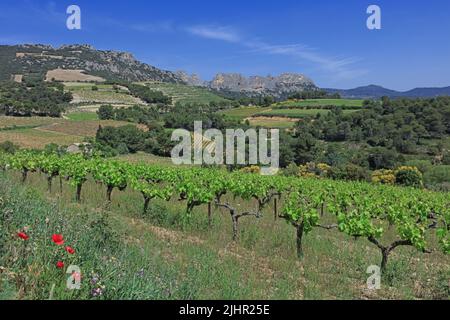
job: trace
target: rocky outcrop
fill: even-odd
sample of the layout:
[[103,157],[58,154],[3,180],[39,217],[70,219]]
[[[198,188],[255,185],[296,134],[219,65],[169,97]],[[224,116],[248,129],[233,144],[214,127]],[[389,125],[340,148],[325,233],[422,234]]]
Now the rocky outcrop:
[[200,78],[197,74],[192,74],[190,75],[184,71],[177,71],[175,74],[185,83],[188,85],[195,86],[205,86],[208,84]]
[[256,76],[246,77],[237,73],[221,73],[216,75],[212,81],[207,84],[212,89],[220,91],[238,92],[252,95],[253,94],[269,94],[279,96],[289,93],[317,89],[317,88],[312,80],[301,74],[285,73],[275,77],[273,76]]

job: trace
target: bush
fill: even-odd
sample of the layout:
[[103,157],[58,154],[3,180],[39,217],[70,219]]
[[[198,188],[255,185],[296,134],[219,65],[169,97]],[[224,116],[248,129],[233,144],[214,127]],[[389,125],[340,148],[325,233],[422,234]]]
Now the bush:
[[320,177],[324,178],[328,177],[332,167],[327,164],[323,163],[315,164],[314,162],[310,162],[305,165],[303,165],[299,166],[299,176],[304,177]]
[[242,172],[245,173],[254,173],[259,174],[261,171],[260,167],[258,166],[253,165],[249,167],[245,167],[239,170]]
[[402,166],[395,170],[394,174],[395,174],[396,183],[400,185],[415,187],[423,187],[423,176],[421,172],[415,167]]
[[377,170],[372,173],[371,180],[374,183],[388,184],[392,185],[396,183],[396,178],[393,170],[380,169],[382,170]]
[[438,184],[449,183],[450,181],[450,166],[448,165],[442,165],[440,166],[433,166],[429,171],[428,170],[424,176],[425,183],[428,185],[433,185]]
[[348,164],[344,166],[334,167],[332,167],[330,173],[330,177],[334,179],[344,180],[361,181],[367,180],[369,175],[367,170],[363,167],[352,164]]
[[10,141],[6,141],[2,143],[0,143],[0,151],[11,154],[14,154],[18,149],[19,151],[19,146],[16,145]]
[[100,120],[111,120],[115,118],[114,110],[113,106],[109,105],[102,105],[97,112],[98,116]]
[[286,176],[297,176],[299,173],[299,166],[298,166],[294,163],[290,163],[282,172],[283,175]]
[[450,165],[450,152],[445,152],[447,153],[444,153],[442,160],[442,164],[445,165]]

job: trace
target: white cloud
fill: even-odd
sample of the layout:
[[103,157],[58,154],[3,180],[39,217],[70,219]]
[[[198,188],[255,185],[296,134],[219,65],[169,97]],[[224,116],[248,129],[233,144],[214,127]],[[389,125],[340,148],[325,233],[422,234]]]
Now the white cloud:
[[323,71],[327,72],[332,77],[336,79],[349,79],[357,77],[367,73],[367,70],[355,69],[354,64],[360,60],[352,57],[341,58],[332,57],[319,53],[318,50],[303,44],[298,44],[276,45],[257,40],[247,39],[234,29],[230,27],[193,26],[185,29],[191,34],[208,39],[220,40],[235,43],[247,48],[252,52],[276,55],[281,55],[290,57],[294,59],[299,63],[309,62]]
[[237,43],[241,41],[241,37],[236,31],[231,28],[226,27],[202,26],[193,26],[185,29],[192,34],[199,37],[216,40],[221,40],[223,41]]

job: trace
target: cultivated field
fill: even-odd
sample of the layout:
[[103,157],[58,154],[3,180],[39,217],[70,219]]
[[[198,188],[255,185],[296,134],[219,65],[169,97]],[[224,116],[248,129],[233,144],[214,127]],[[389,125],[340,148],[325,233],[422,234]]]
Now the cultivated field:
[[245,119],[248,120],[251,126],[258,127],[258,126],[268,128],[289,129],[294,127],[298,119],[292,119],[284,117],[252,117]]
[[238,120],[243,120],[261,112],[272,110],[272,108],[268,107],[265,108],[261,107],[239,107],[241,108],[226,109],[228,110],[219,111],[220,114],[224,114],[225,115],[231,119]]
[[51,80],[60,81],[76,81],[87,82],[92,81],[99,82],[103,82],[106,80],[100,77],[94,76],[87,74],[85,70],[71,70],[59,69],[55,69],[47,72],[46,76],[45,81],[53,81]]
[[[122,88],[117,92],[114,90],[112,85],[96,84],[87,84],[67,82],[64,84],[67,90],[73,93],[73,99],[72,103],[86,103],[109,104],[135,105],[134,104],[144,105],[145,103],[139,99],[130,95],[128,91]],[[99,90],[93,90],[92,87],[97,87]]]
[[166,83],[156,82],[146,82],[145,85],[153,90],[157,90],[162,92],[166,95],[172,97],[174,103],[179,102],[183,104],[193,103],[196,104],[207,104],[211,102],[218,102],[216,103],[227,101],[229,101],[217,95],[205,88],[199,87],[190,86],[179,84]]
[[320,107],[337,106],[344,107],[344,108],[348,107],[352,107],[359,108],[363,106],[363,100],[345,99],[308,99],[306,100],[288,100],[283,102],[277,103],[272,106],[275,108],[291,108],[291,107],[295,108],[316,107],[318,110]]
[[[329,110],[321,109],[273,109],[255,114],[254,113],[254,117],[262,116],[265,117],[276,117],[297,118],[299,119],[307,117],[313,117],[319,114],[323,115],[329,113]],[[358,110],[343,110],[343,113],[350,113]]]
[[94,137],[99,126],[119,126],[128,125],[131,123],[119,121],[87,119],[93,117],[84,113],[74,114],[74,120],[58,118],[51,118],[31,117],[29,118],[0,116],[0,142],[10,141],[18,145],[23,148],[42,148],[51,143],[55,143],[61,145],[69,145],[73,143],[82,142],[85,137]]

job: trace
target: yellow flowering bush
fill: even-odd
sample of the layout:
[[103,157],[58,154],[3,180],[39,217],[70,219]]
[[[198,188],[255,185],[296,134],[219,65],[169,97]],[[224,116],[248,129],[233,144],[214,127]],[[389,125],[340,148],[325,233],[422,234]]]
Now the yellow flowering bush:
[[245,167],[240,170],[241,172],[248,173],[260,173],[261,169],[259,166],[253,165],[249,167]]
[[381,169],[382,170],[377,170],[372,173],[371,180],[374,183],[388,184],[392,185],[396,183],[396,178],[395,174],[393,170]]

